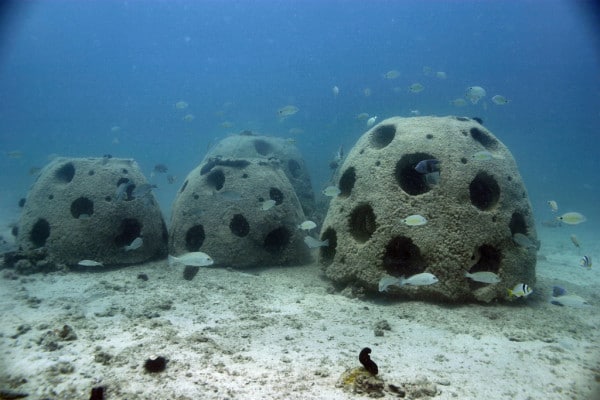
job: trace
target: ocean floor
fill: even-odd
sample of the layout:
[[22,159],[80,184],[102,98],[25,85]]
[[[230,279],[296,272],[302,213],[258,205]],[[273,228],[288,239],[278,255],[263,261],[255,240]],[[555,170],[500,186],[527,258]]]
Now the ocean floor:
[[[182,279],[182,270],[168,267],[166,260],[99,272],[48,273],[18,276],[10,268],[0,271],[0,309],[3,315],[0,330],[0,400],[24,393],[27,399],[89,399],[92,387],[104,386],[106,399],[338,399],[368,398],[368,394],[355,393],[336,384],[345,370],[361,366],[357,356],[364,346],[372,349],[371,357],[379,366],[379,376],[385,383],[383,398],[399,398],[404,390],[406,399],[600,399],[600,296],[597,291],[600,275],[597,269],[587,270],[578,266],[579,255],[570,243],[566,229],[549,229],[540,232],[542,241],[535,292],[527,300],[486,305],[476,304],[452,306],[413,301],[391,301],[373,298],[360,299],[335,291],[316,265],[248,270],[202,268],[192,281]],[[548,301],[553,285],[559,285],[587,300],[591,305],[578,308],[554,306]],[[144,370],[145,359],[161,356],[168,360],[164,371],[151,373]]]

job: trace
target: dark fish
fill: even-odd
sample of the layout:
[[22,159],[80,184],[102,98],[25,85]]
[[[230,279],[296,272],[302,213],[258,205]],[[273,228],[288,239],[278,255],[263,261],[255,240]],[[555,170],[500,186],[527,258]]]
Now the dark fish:
[[566,294],[566,290],[563,288],[559,286],[553,286],[553,291],[552,295],[553,297],[557,297],[562,296]]
[[425,160],[422,160],[416,164],[415,169],[418,172],[422,174],[427,174],[440,171],[440,161],[436,159],[429,159]]
[[167,182],[170,184],[176,183],[175,182],[177,178],[176,176],[171,175],[167,175]]
[[168,171],[168,167],[164,164],[160,163],[154,166],[154,172],[159,173],[165,173]]

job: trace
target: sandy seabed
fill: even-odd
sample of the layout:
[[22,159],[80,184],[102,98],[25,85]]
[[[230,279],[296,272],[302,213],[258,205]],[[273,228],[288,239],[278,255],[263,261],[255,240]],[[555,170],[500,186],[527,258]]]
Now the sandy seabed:
[[[248,270],[202,268],[192,281],[182,279],[182,269],[168,267],[166,260],[99,272],[50,273],[19,276],[5,268],[0,279],[0,309],[3,315],[0,330],[0,400],[28,393],[27,399],[89,399],[92,387],[105,386],[105,399],[341,399],[368,398],[368,394],[354,393],[335,386],[344,370],[360,366],[358,355],[363,346],[372,348],[371,358],[379,365],[379,378],[406,391],[405,398],[466,399],[600,399],[600,325],[598,271],[578,268],[576,255],[558,235],[541,248],[534,294],[527,300],[488,305],[474,304],[457,306],[373,298],[359,299],[335,291],[316,265]],[[552,286],[558,284],[587,299],[591,305],[581,308],[558,307],[547,302]],[[145,372],[144,360],[157,354],[168,359],[166,370],[156,373]],[[399,394],[386,389],[383,398],[399,398]]]

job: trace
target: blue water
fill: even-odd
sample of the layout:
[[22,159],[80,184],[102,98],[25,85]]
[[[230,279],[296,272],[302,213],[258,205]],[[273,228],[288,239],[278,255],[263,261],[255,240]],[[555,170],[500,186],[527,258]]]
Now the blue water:
[[[555,199],[563,210],[577,210],[588,216],[587,229],[598,229],[600,184],[598,155],[600,136],[600,44],[596,10],[578,1],[513,1],[491,2],[453,1],[149,1],[35,1],[4,4],[1,16],[0,65],[0,217],[11,218],[18,213],[17,203],[34,180],[28,169],[45,165],[50,154],[70,156],[112,156],[135,158],[148,177],[155,163],[165,163],[178,182],[169,186],[163,178],[156,193],[166,216],[177,188],[188,172],[200,162],[212,141],[246,129],[269,135],[295,138],[308,163],[316,191],[326,185],[329,161],[341,143],[348,150],[367,127],[354,117],[363,111],[383,118],[419,110],[422,115],[462,115],[482,117],[486,126],[508,146],[516,158],[538,219],[547,217],[546,200]],[[448,103],[475,84],[484,87],[489,94],[483,102],[458,109]],[[277,108],[294,103],[301,111],[281,122],[277,117]],[[447,74],[446,80],[422,74],[424,65]],[[512,101],[499,107],[489,99],[499,93]],[[407,87],[417,81],[426,87],[420,94],[409,93]],[[402,73],[396,80],[383,79],[382,74],[394,68]],[[173,105],[182,99],[190,105],[183,111]],[[9,151],[22,151],[20,159],[6,156]],[[187,113],[196,116],[190,123],[182,119]],[[235,124],[230,129],[220,126],[225,120]],[[303,133],[290,135],[291,128],[303,129]],[[334,85],[341,89],[337,97],[331,92]]]

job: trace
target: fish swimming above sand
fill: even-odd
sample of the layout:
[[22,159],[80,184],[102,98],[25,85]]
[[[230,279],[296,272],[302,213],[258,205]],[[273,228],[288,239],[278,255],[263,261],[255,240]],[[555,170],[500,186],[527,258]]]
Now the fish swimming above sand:
[[582,258],[581,256],[580,263],[579,261],[580,266],[589,270],[592,268],[592,260],[591,256],[583,256]]
[[426,286],[434,284],[439,282],[438,278],[434,275],[430,273],[419,273],[406,278],[404,276],[398,277],[391,276],[389,275],[385,275],[380,279],[378,287],[380,292],[386,292],[390,286]]
[[589,307],[590,305],[585,299],[580,296],[571,294],[567,294],[567,291],[561,287],[557,286],[553,286],[553,294],[550,299],[550,303],[554,305],[561,306],[576,308],[580,308]]
[[86,259],[85,259],[78,262],[77,265],[81,266],[90,267],[99,267],[104,266],[103,263],[97,261]]
[[530,295],[534,291],[527,284],[523,283],[518,283],[520,284],[515,285],[513,289],[508,289],[508,293],[509,299],[516,298],[525,298]]
[[201,252],[189,252],[176,257],[171,255],[168,256],[169,266],[173,266],[178,264],[188,266],[199,266],[199,267],[212,265],[214,262],[212,258],[208,254]]
[[587,221],[586,217],[580,213],[576,212],[569,212],[557,217],[557,220],[570,225],[576,225],[584,222]]

